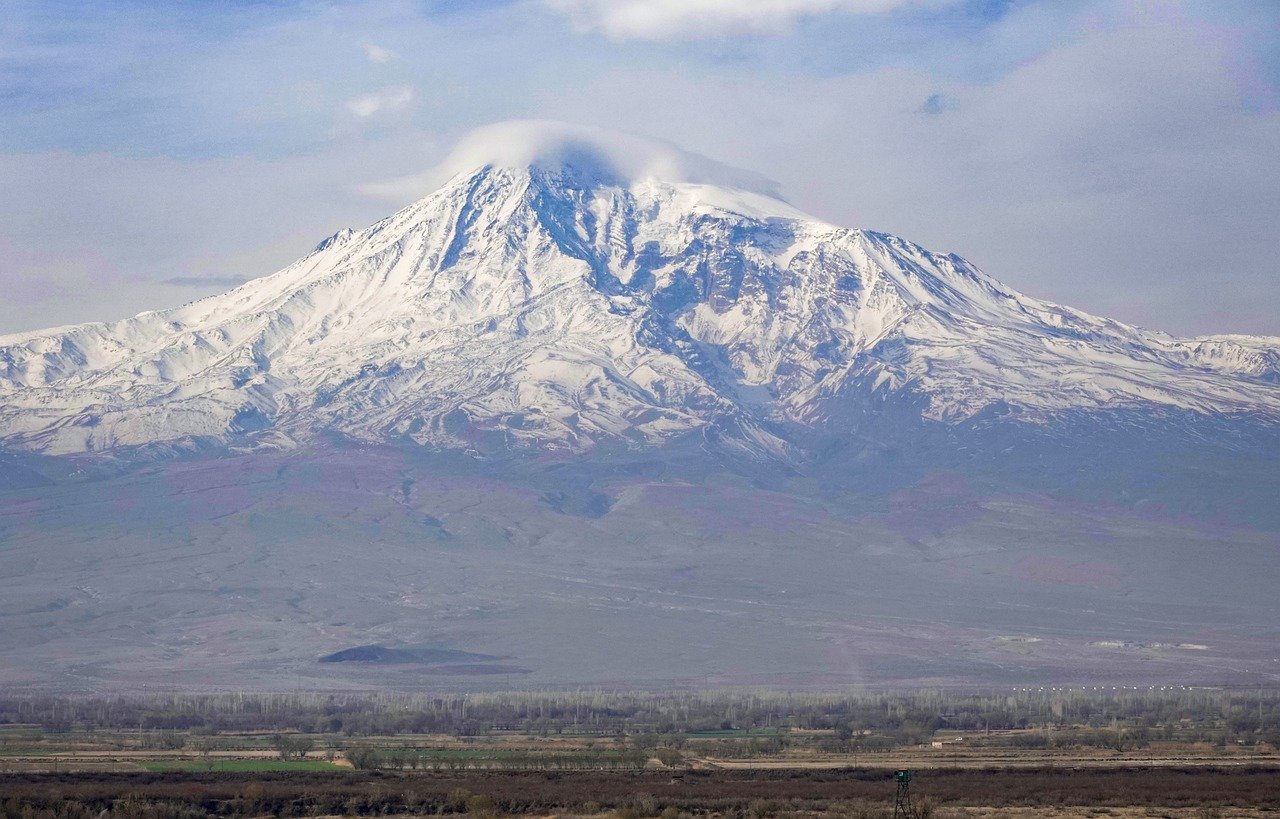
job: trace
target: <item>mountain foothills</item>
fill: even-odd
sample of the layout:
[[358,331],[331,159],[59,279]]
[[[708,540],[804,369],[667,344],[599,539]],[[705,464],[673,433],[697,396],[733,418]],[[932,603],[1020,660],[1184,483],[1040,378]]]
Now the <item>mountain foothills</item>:
[[[732,683],[807,685],[894,681],[1273,680],[1280,675],[1280,604],[1272,591],[1280,526],[1280,339],[1225,335],[1182,340],[1018,294],[958,256],[935,253],[892,235],[831,225],[794,210],[759,179],[658,143],[563,126],[521,122],[473,136],[444,166],[435,192],[368,228],[338,232],[285,270],[186,306],[123,320],[0,336],[0,640],[7,683],[93,686],[160,672],[165,682],[294,686],[443,684]],[[317,664],[318,657],[372,645],[357,656],[492,656],[502,665]]]

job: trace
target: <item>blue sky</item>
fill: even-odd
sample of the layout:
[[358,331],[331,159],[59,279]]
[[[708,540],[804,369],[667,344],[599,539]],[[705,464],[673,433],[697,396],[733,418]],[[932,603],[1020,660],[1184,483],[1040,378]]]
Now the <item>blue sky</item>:
[[777,179],[791,202],[832,222],[892,231],[939,250],[954,251],[1026,292],[1172,333],[1280,331],[1280,3],[1258,2],[1055,0],[392,0],[388,2],[117,2],[98,4],[5,0],[0,52],[0,332],[118,317],[186,301],[283,266],[340,226],[367,224],[406,202],[378,183],[428,169],[469,129],[508,118],[549,118],[652,135]]

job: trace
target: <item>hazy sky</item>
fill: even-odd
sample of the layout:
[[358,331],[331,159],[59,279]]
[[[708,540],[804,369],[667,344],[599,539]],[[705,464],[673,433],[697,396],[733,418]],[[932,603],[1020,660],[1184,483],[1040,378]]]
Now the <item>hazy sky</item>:
[[378,183],[421,173],[475,126],[512,118],[553,119],[649,134],[777,180],[792,203],[832,222],[895,232],[939,251],[954,251],[1024,292],[1173,333],[1246,332],[1280,334],[1280,3],[1264,0],[1122,2],[1098,0],[395,0],[384,2],[258,0],[79,3],[0,0],[0,332],[123,316],[191,300],[283,266],[341,227],[366,225],[408,201],[400,188]]

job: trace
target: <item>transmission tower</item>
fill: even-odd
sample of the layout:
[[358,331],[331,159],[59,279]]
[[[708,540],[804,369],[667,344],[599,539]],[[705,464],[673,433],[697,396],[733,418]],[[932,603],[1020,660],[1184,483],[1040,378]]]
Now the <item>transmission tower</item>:
[[897,786],[894,810],[894,819],[918,819],[911,803],[909,786],[911,775],[910,770],[896,770],[894,776]]

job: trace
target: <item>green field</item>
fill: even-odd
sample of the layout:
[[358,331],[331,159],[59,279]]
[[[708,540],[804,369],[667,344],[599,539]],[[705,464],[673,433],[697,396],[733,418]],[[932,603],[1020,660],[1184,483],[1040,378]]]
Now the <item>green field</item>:
[[684,732],[685,737],[691,739],[746,738],[779,736],[784,733],[783,729],[764,727],[745,729],[710,729]]
[[553,759],[561,758],[570,759],[630,759],[636,756],[638,752],[628,749],[584,749],[546,750],[522,748],[407,748],[406,751],[421,757],[471,759],[477,758],[492,759],[523,759],[531,757]]
[[183,759],[179,760],[148,761],[141,764],[148,772],[269,772],[349,770],[341,766],[323,760],[239,759]]
[[0,746],[0,756],[37,756],[55,749],[50,746]]
[[648,753],[629,749],[580,749],[551,751],[513,748],[415,748],[381,749],[367,746],[347,749],[346,755],[356,768],[382,768],[452,770],[475,768],[525,770],[549,769],[638,770],[644,768],[649,758]]

